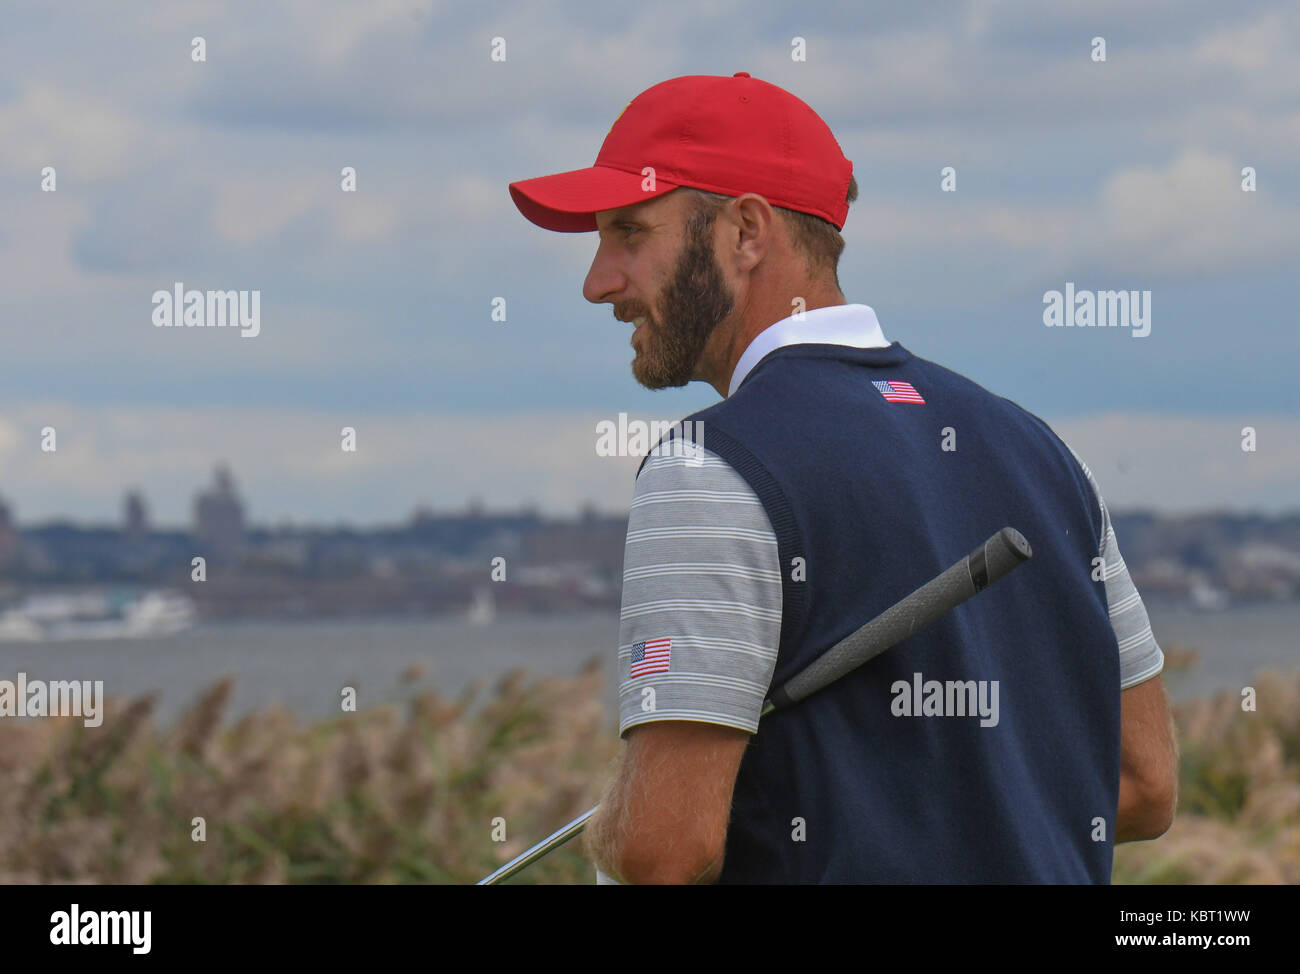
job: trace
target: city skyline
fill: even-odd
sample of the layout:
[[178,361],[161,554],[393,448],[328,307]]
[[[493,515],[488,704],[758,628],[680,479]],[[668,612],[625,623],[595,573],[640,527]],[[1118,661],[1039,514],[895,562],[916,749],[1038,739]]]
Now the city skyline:
[[[138,538],[156,531],[162,533],[188,531],[199,539],[220,540],[227,536],[242,537],[245,532],[296,529],[336,528],[340,525],[354,526],[336,518],[317,521],[255,520],[246,513],[246,505],[229,465],[220,461],[213,465],[211,484],[195,488],[190,505],[191,515],[186,523],[157,521],[152,515],[147,492],[137,487],[129,487],[121,494],[118,517],[95,520],[58,513],[40,521],[23,521],[15,516],[15,505],[0,491],[0,526],[39,528],[51,524],[69,524],[85,528],[119,526],[125,536]],[[522,504],[491,509],[478,497],[468,497],[460,507],[437,508],[425,503],[414,503],[406,517],[375,526],[388,528],[451,518],[484,518],[521,516],[547,520],[566,520],[564,515],[546,511],[535,504]],[[608,512],[588,503],[577,512],[577,520],[625,516],[627,512]]]

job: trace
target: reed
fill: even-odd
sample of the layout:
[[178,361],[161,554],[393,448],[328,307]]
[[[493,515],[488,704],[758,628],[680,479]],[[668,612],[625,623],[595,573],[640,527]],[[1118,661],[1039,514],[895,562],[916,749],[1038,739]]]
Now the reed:
[[[575,677],[535,679],[514,671],[485,692],[478,684],[454,699],[412,688],[405,702],[305,724],[278,707],[226,721],[232,686],[228,679],[206,688],[168,730],[155,726],[152,698],[108,701],[102,727],[88,728],[75,718],[0,721],[0,883],[470,883],[596,803],[618,745],[604,712],[600,668],[594,661]],[[1174,706],[1181,748],[1179,811],[1172,829],[1157,841],[1124,844],[1116,850],[1114,880],[1121,883],[1300,883],[1300,676],[1264,674],[1256,682],[1258,711],[1244,713],[1236,693]],[[521,883],[591,883],[593,871],[572,843],[518,876]],[[504,819],[505,841],[494,841],[494,819]],[[196,841],[196,818],[204,819],[205,841]]]
[[[227,727],[222,720],[233,688],[230,679],[206,688],[166,733],[152,722],[153,698],[108,702],[102,727],[88,728],[76,719],[0,720],[0,883],[470,883],[594,802],[617,739],[603,712],[600,669],[594,663],[572,678],[530,679],[519,671],[507,675],[485,696],[476,686],[452,701],[434,692],[414,693],[403,703],[304,724],[280,708],[253,713]],[[591,882],[593,868],[571,849],[563,850],[517,881],[533,883]],[[493,819],[504,819],[505,841],[494,841]],[[204,841],[195,841],[196,817],[205,824]]]
[[1212,698],[1176,704],[1173,709],[1180,747],[1178,812],[1168,833],[1156,840],[1117,846],[1112,881],[1129,884],[1300,884],[1300,670],[1284,674],[1273,672],[1261,673],[1254,682],[1256,711],[1243,711],[1241,693],[1223,692]]

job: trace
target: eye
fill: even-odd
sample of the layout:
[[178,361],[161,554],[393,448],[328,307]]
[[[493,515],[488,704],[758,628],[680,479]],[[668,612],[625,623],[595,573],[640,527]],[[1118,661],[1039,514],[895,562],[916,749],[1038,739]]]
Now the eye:
[[625,236],[635,231],[639,228],[634,225],[625,223],[618,225],[620,230],[621,229],[625,231]]

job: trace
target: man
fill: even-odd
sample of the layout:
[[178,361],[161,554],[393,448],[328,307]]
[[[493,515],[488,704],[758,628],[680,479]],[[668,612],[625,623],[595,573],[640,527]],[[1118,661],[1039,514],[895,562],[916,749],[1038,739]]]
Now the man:
[[[724,400],[686,418],[685,430],[703,429],[695,455],[653,450],[639,469],[628,527],[619,655],[623,758],[586,838],[599,869],[618,882],[1108,882],[1114,842],[1162,835],[1174,814],[1176,755],[1161,673],[1163,657],[1121,557],[1092,473],[1041,420],[963,377],[887,341],[871,307],[845,302],[836,271],[848,206],[858,193],[851,166],[824,121],[795,96],[742,72],[732,77],[691,76],[658,84],[631,101],[610,130],[593,167],[510,184],[511,197],[528,220],[553,231],[598,231],[600,243],[582,293],[633,324],[634,377],[650,389],[708,381]],[[766,692],[1007,524],[1024,532],[1035,558],[991,588],[803,703],[757,722]]]

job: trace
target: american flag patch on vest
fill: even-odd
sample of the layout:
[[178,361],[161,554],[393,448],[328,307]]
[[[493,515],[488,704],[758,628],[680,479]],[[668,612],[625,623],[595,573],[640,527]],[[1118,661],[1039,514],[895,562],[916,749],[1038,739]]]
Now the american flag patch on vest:
[[917,391],[910,383],[899,380],[873,380],[873,384],[887,401],[894,402],[916,403],[925,404],[925,401]]

